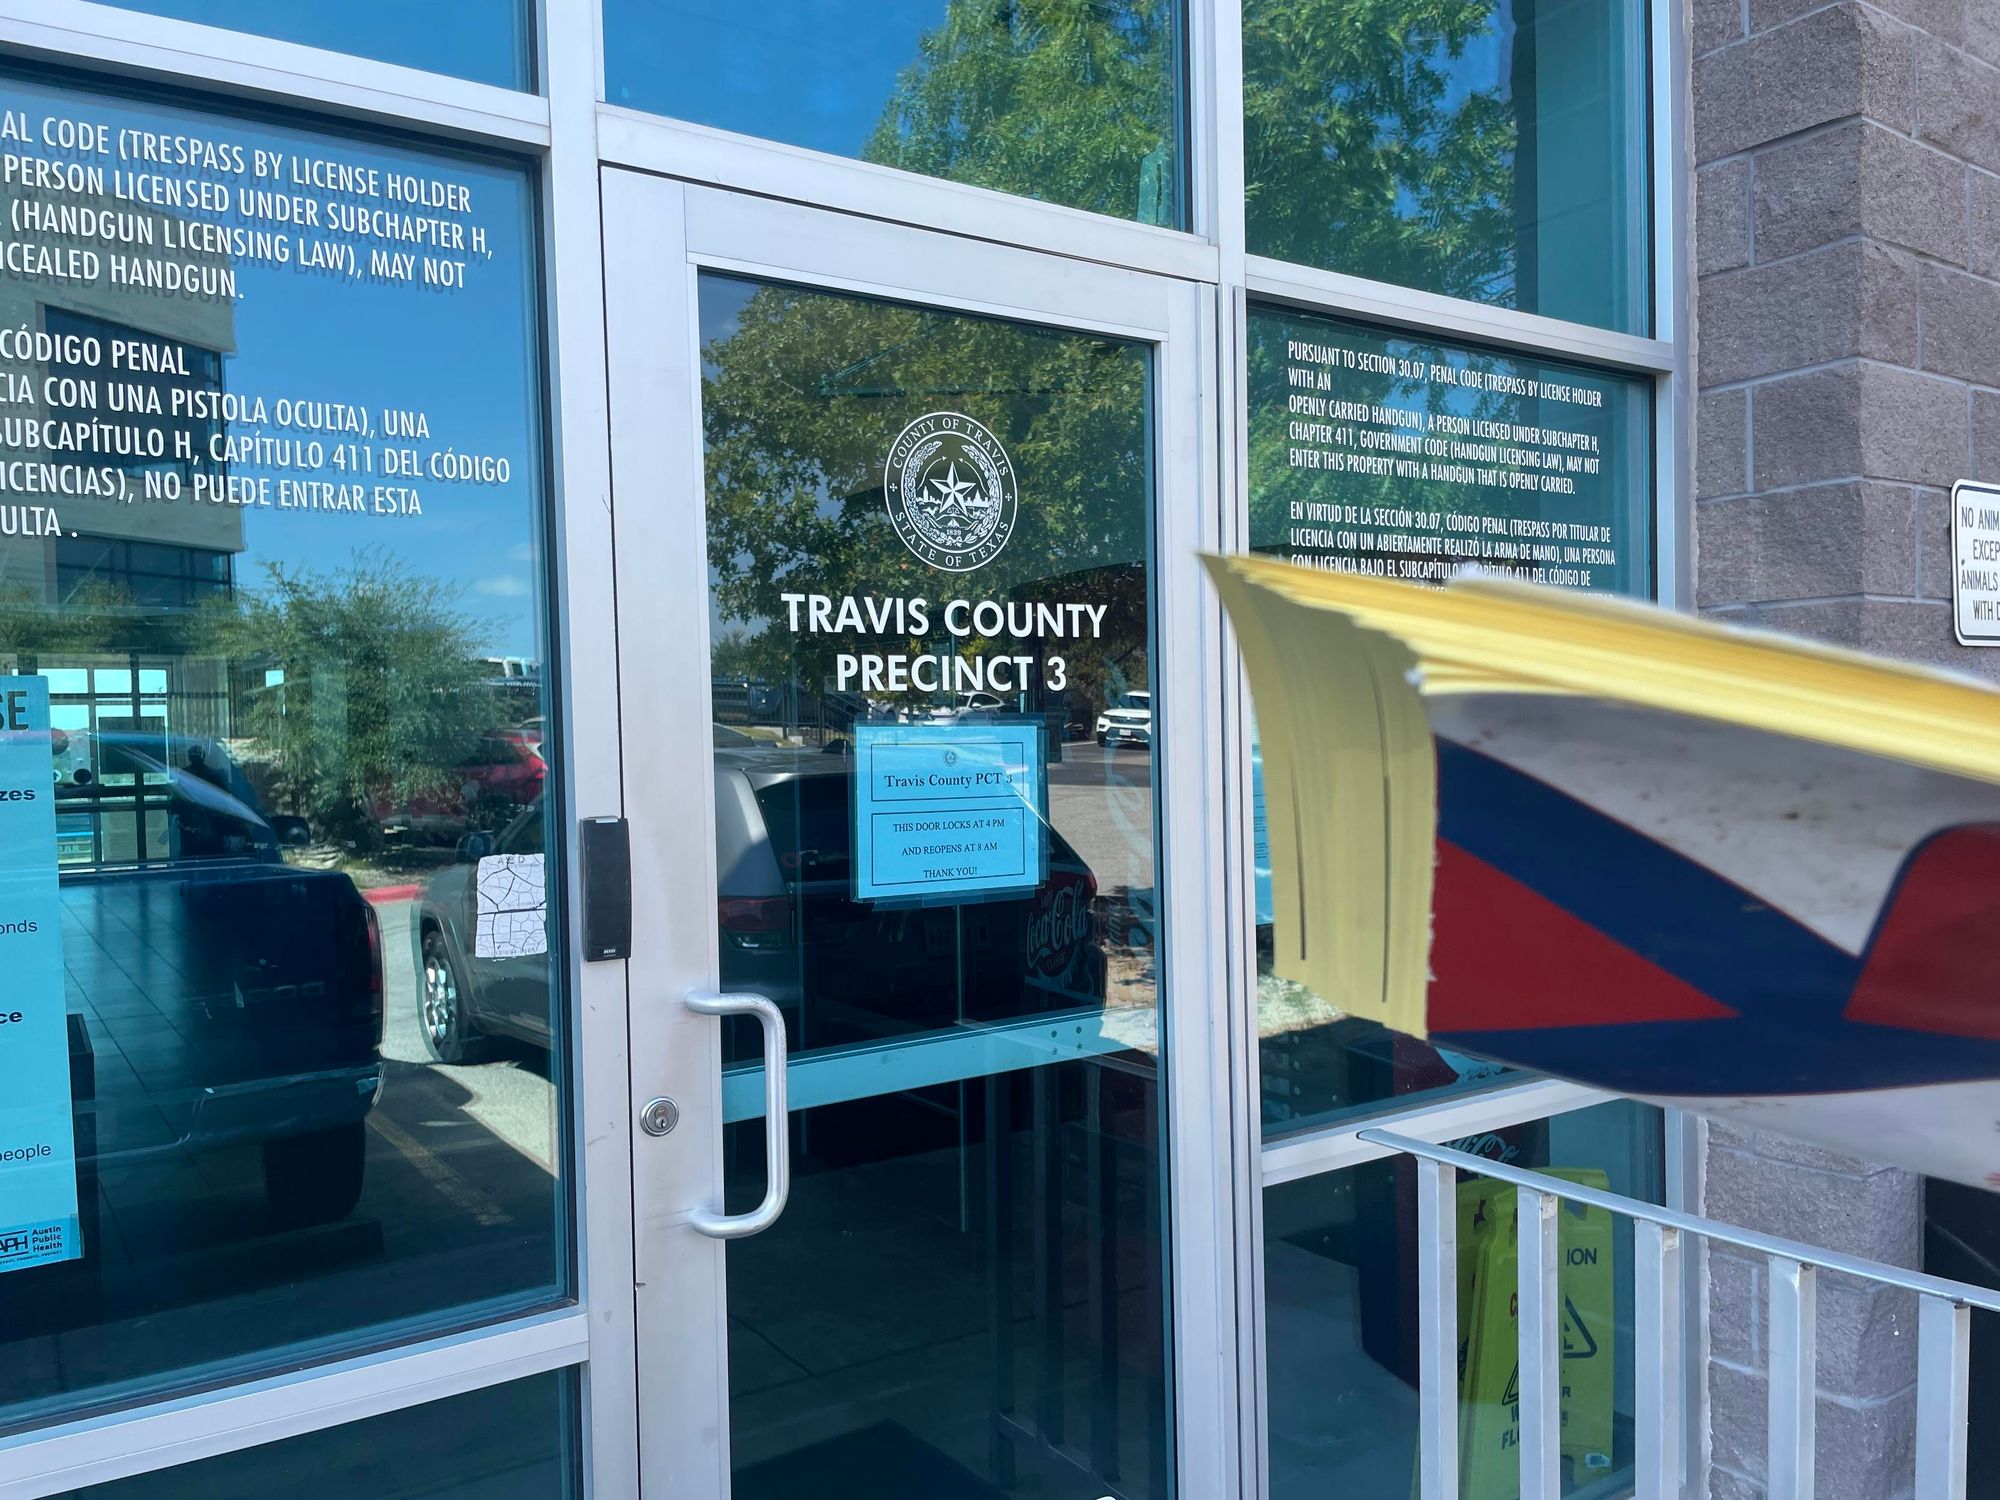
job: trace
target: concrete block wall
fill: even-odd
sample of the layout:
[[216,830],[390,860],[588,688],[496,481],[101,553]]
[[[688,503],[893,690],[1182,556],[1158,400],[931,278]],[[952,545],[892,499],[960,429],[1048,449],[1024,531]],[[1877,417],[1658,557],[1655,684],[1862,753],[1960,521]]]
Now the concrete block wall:
[[[1913,1295],[1844,1277],[1822,1275],[1818,1290],[1817,1494],[1825,1500],[1891,1500],[1914,1492],[1917,1307]],[[1901,1265],[1918,1265],[1922,1247],[1922,1180],[1908,1173],[1846,1158],[1783,1137],[1711,1124],[1705,1162],[1704,1211],[1716,1218]],[[1761,1500],[1765,1496],[1768,1341],[1768,1283],[1763,1258],[1719,1247],[1707,1257],[1710,1438],[1706,1491],[1715,1500]]]
[[[1960,477],[2000,479],[2000,0],[1688,0],[1695,172],[1696,604],[1717,616],[2000,678],[2000,652],[1957,647],[1951,630],[1948,489]],[[1831,1500],[1895,1500],[1913,1489],[1915,1312],[1905,1296],[1827,1279],[1820,1289],[1819,1495]],[[1719,1218],[1901,1264],[1917,1265],[1922,1249],[1922,1181],[1771,1136],[1712,1127],[1704,1159],[1706,1211]],[[1715,1253],[1708,1270],[1710,1449],[1704,1484],[1717,1500],[1763,1497],[1766,1356],[1763,1270],[1757,1262]]]
[[1959,649],[1949,628],[1949,486],[1960,477],[2000,478],[2000,0],[1841,0],[1691,0],[1697,295],[1696,601],[1705,612],[2000,678],[2000,652]]

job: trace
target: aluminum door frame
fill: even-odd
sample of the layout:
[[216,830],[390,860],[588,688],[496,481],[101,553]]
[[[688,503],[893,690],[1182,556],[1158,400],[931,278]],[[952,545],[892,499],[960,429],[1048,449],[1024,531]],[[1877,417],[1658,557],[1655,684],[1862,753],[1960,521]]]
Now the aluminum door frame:
[[608,371],[622,763],[632,838],[635,943],[630,966],[630,1117],[659,1094],[679,1104],[679,1124],[665,1137],[631,1134],[641,1482],[645,1493],[695,1500],[729,1493],[725,1245],[689,1228],[689,1215],[722,1202],[719,1023],[689,1011],[682,997],[718,983],[710,679],[696,277],[710,269],[1143,341],[1153,346],[1155,691],[1160,705],[1157,804],[1161,996],[1165,1018],[1171,1369],[1177,1494],[1224,1497],[1237,1491],[1237,1275],[1227,1011],[1227,933],[1215,918],[1228,873],[1222,825],[1224,639],[1219,608],[1201,573],[1197,552],[1219,546],[1222,516],[1215,393],[1217,316],[1212,286],[717,189],[627,169],[602,171]]

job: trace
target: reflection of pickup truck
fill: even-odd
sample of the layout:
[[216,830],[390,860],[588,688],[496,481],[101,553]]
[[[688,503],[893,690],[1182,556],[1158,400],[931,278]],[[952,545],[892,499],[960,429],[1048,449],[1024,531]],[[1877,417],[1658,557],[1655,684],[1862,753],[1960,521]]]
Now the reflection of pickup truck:
[[277,838],[240,771],[215,741],[97,734],[85,755],[57,760],[56,810],[63,848],[64,964],[71,977],[70,1008],[84,1019],[95,1073],[95,1138],[99,1170],[175,1153],[239,1144],[260,1145],[268,1211],[280,1226],[330,1221],[350,1213],[362,1189],[365,1117],[379,1093],[382,973],[375,917],[345,873],[286,867]]

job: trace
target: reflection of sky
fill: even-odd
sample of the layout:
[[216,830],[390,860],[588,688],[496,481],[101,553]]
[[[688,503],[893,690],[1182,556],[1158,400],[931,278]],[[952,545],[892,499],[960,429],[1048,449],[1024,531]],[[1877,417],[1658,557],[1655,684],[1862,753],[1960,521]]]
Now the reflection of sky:
[[703,354],[703,377],[712,379],[718,368],[707,353],[711,348],[734,337],[740,327],[743,310],[760,288],[760,283],[734,277],[703,275],[700,284],[699,311],[699,344]]
[[[1464,43],[1455,58],[1442,42],[1434,43],[1424,55],[1424,65],[1444,76],[1445,84],[1438,102],[1440,113],[1448,123],[1474,95],[1489,94],[1506,101],[1512,97],[1513,54],[1516,35],[1511,0],[1495,0],[1489,23]],[[1399,218],[1414,218],[1425,210],[1412,185],[1398,181],[1394,207]],[[1385,115],[1378,121],[1384,137],[1396,136],[1400,122],[1395,115]],[[1435,146],[1439,131],[1424,136],[1422,144]],[[1495,287],[1496,292],[1505,290],[1509,277]]]
[[893,94],[899,71],[917,61],[921,36],[943,24],[949,0],[819,0],[815,4],[747,5],[738,0],[604,0],[607,93],[611,102],[733,131],[851,157],[858,156]]
[[1514,41],[1516,32],[1511,4],[1504,0],[1496,4],[1490,23],[1465,43],[1456,59],[1449,58],[1441,46],[1432,55],[1432,64],[1449,72],[1441,107],[1455,113],[1474,93],[1490,93],[1504,100],[1511,97]]
[[527,87],[526,0],[109,0],[121,7],[192,22],[255,32],[285,40],[454,75],[506,87]]
[[[406,445],[380,436],[383,406],[425,412],[432,436],[406,446],[503,456],[512,464],[511,481],[499,486],[363,475],[364,482],[413,486],[425,509],[420,518],[254,508],[244,512],[245,551],[236,560],[237,585],[255,590],[264,582],[263,562],[337,572],[365,548],[378,549],[446,588],[459,587],[461,610],[491,628],[482,632],[489,653],[539,657],[533,554],[539,535],[540,407],[527,182],[502,167],[214,116],[8,82],[0,85],[0,103],[28,109],[32,132],[45,114],[61,113],[113,125],[189,131],[243,145],[416,171],[468,186],[473,207],[466,221],[487,228],[492,258],[483,261],[469,250],[443,252],[467,260],[467,287],[452,291],[334,279],[323,272],[239,263],[234,354],[224,361],[223,388],[235,393],[352,402],[368,409],[377,447]],[[340,481],[354,477],[329,468],[313,473],[236,467],[232,472],[298,478]],[[127,316],[140,327],[157,294],[133,291]],[[272,423],[256,431],[289,436]],[[231,438],[254,430],[231,424]],[[340,435],[318,434],[332,449]]]

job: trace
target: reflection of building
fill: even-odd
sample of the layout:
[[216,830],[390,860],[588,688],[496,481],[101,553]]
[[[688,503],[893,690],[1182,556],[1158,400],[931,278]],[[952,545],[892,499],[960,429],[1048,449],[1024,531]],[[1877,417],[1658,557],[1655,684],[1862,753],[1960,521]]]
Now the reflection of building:
[[[126,227],[118,252],[140,254],[171,218],[103,195],[38,196],[18,189],[0,197],[0,215],[13,224],[24,211],[45,247],[97,251],[95,280],[10,277],[0,280],[0,321],[47,337],[41,348],[0,355],[0,504],[40,506],[55,513],[59,530],[27,527],[0,537],[0,669],[41,672],[50,680],[54,726],[69,733],[221,737],[229,732],[227,665],[216,658],[189,653],[179,621],[208,600],[229,595],[244,537],[240,512],[192,497],[192,479],[211,468],[208,444],[219,425],[185,397],[190,390],[220,392],[224,357],[236,347],[233,304],[157,294],[111,283],[107,245],[59,230],[102,209]],[[119,861],[166,854],[167,819],[143,772],[98,775],[81,740],[74,755],[95,791],[64,802],[63,848],[72,857]],[[75,493],[82,470],[96,471],[95,493]]]

